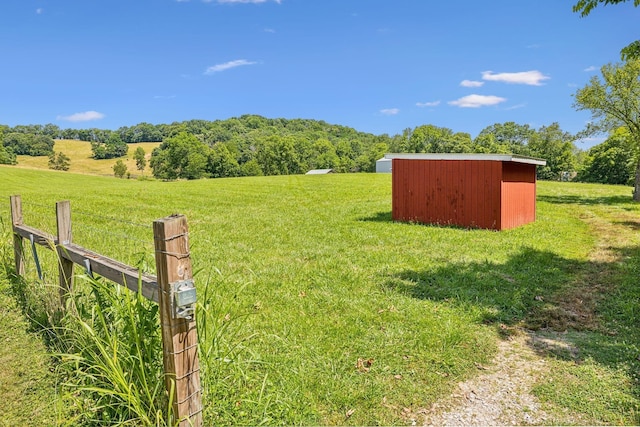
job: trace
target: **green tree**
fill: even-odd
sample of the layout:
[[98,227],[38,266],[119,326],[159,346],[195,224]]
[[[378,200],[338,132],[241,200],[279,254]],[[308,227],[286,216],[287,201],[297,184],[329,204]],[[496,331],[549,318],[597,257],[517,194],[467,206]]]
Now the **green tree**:
[[240,176],[262,176],[263,174],[262,170],[259,164],[256,159],[252,159],[240,165]]
[[158,147],[153,150],[150,162],[154,177],[166,180],[171,180],[180,178],[189,179],[199,179],[207,176],[207,165],[210,148],[203,143],[195,136],[186,132],[181,132],[173,136],[168,138]]
[[6,125],[1,125],[0,123],[0,144],[4,143],[3,142],[4,136],[5,134],[10,132],[10,127]]
[[17,164],[17,160],[16,156],[11,149],[6,147],[1,144],[0,145],[0,164],[14,165]]
[[349,141],[343,139],[338,142],[336,146],[336,154],[338,157],[338,161],[335,167],[335,171],[342,173],[352,172],[355,168],[355,159],[354,152],[352,146]]
[[134,153],[134,157],[136,164],[136,168],[141,172],[143,172],[146,166],[147,162],[146,158],[145,157],[146,154],[144,149],[140,146],[138,146],[135,151]]
[[314,149],[314,144],[312,144],[310,139],[304,135],[303,136],[297,137],[295,141],[294,148],[297,156],[299,167],[302,172],[312,169],[316,168],[315,164],[315,160],[318,153]]
[[127,154],[128,148],[127,144],[123,141],[117,132],[110,132],[110,133],[103,142],[95,141],[91,143],[92,150],[94,159],[108,159],[121,157]]
[[543,126],[531,136],[528,146],[531,156],[545,159],[547,164],[537,168],[537,174],[538,178],[548,180],[560,180],[562,172],[574,172],[577,167],[577,162],[576,155],[577,149],[573,143],[575,137],[569,133],[562,131],[558,123],[554,123],[549,126]]
[[415,128],[409,135],[405,135],[405,137],[400,144],[401,151],[411,153],[455,153],[470,152],[472,149],[472,141],[470,135],[466,133],[454,133],[451,129],[429,125],[425,125]]
[[123,127],[118,129],[117,132],[123,141],[127,143],[148,142],[153,142],[162,141],[162,134],[158,127],[148,123],[143,122],[131,127]]
[[[483,137],[487,135],[493,135],[494,139],[491,145],[497,152],[524,155],[530,155],[529,141],[536,131],[528,125],[521,125],[514,122],[506,122],[501,124],[497,123],[485,128],[479,133],[478,137]],[[482,142],[487,143],[487,141]]]
[[510,147],[508,145],[499,143],[495,135],[491,133],[486,133],[480,134],[473,140],[473,152],[476,153],[507,154],[511,153]]
[[324,138],[320,138],[313,145],[313,149],[315,156],[313,164],[313,168],[318,169],[331,169],[336,167],[339,163],[339,159],[334,146],[330,141]]
[[[590,110],[594,121],[587,129],[586,133],[593,133],[610,131],[624,125],[629,132],[631,144],[636,148],[640,146],[640,59],[620,64],[607,64],[601,68],[602,80],[595,75],[586,86],[578,90],[574,95],[575,100],[574,107],[578,110]],[[640,202],[640,160],[636,167],[633,199]]]
[[234,177],[240,175],[240,166],[235,158],[223,143],[218,143],[212,147],[209,154],[207,170],[211,177],[215,178],[226,177]]
[[[592,10],[600,4],[606,5],[624,3],[630,0],[579,0],[573,7],[573,12],[578,12],[583,17],[588,16]],[[621,50],[621,60],[640,60],[640,40],[636,40]],[[634,6],[640,5],[640,0],[633,0]]]
[[30,146],[27,154],[33,156],[43,156],[48,155],[53,152],[55,142],[51,137],[43,134],[38,135],[32,135]]
[[125,163],[121,160],[119,160],[121,159],[117,160],[113,167],[114,175],[119,178],[123,178],[124,176],[127,172],[127,167]]
[[264,175],[284,175],[301,173],[299,158],[295,148],[295,144],[292,137],[269,136],[257,149],[256,154],[256,159],[260,165]]
[[30,135],[19,132],[11,132],[5,134],[3,140],[3,145],[17,155],[27,155],[29,148]]
[[625,185],[632,184],[634,179],[635,166],[637,157],[637,149],[634,145],[630,143],[630,136],[627,128],[619,128],[610,135],[605,142],[591,148],[588,152],[582,168],[577,175],[576,180],[586,182],[590,182],[608,184],[621,184]]
[[368,150],[363,154],[356,159],[356,167],[359,171],[364,172],[375,172],[376,161],[381,158],[387,153],[389,152],[389,148],[387,144],[382,142],[379,142],[374,145],[370,146]]
[[55,152],[49,155],[48,165],[49,169],[66,171],[70,169],[70,158],[62,152]]
[[51,137],[40,134],[39,135],[20,132],[12,132],[4,135],[3,142],[4,146],[10,148],[15,155],[44,156],[53,153],[54,141]]

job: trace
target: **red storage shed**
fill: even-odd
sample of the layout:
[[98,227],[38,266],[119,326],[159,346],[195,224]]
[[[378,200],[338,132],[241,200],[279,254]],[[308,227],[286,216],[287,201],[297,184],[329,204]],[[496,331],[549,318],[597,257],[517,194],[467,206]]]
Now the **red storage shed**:
[[392,218],[398,221],[411,221],[428,224],[455,225],[459,226],[500,230],[511,228],[535,221],[536,211],[536,166],[547,164],[544,160],[521,156],[500,154],[388,154],[384,157],[392,159]]

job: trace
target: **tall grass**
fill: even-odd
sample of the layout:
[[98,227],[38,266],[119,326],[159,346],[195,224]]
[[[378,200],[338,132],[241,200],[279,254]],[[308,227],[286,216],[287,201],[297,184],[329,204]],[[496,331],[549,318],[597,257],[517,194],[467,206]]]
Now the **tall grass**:
[[172,425],[173,419],[168,402],[172,397],[165,394],[161,345],[158,322],[158,306],[146,301],[140,292],[132,293],[113,284],[83,276],[77,276],[79,280],[68,298],[65,313],[56,329],[56,343],[59,373],[64,380],[63,386],[68,392],[67,397],[73,402],[76,416],[72,424],[127,425],[152,425],[161,426]]

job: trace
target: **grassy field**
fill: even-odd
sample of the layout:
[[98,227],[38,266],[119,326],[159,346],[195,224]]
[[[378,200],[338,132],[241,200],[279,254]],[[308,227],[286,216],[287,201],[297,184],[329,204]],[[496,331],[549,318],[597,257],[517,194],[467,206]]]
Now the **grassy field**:
[[[113,166],[118,159],[95,160],[91,158],[92,154],[90,143],[85,141],[71,140],[55,140],[54,151],[66,154],[71,160],[69,172],[77,173],[113,176]],[[144,143],[128,144],[129,148],[128,155],[122,159],[127,166],[127,170],[134,176],[140,175],[140,171],[136,170],[136,164],[133,154],[138,146],[142,147],[145,150],[147,161],[150,157],[151,151],[161,143],[156,142],[150,143]],[[48,169],[48,156],[43,156],[35,157],[22,155],[17,157],[18,163],[17,167],[24,168]],[[146,169],[143,171],[145,175],[151,175],[148,163]]]
[[[562,424],[578,413],[586,423],[639,424],[638,378],[638,288],[635,277],[640,267],[640,242],[636,236],[640,223],[640,207],[631,202],[629,187],[539,182],[538,221],[516,229],[500,232],[435,227],[391,222],[391,175],[381,174],[257,177],[164,183],[1,167],[0,216],[6,225],[9,217],[9,195],[21,194],[26,224],[55,232],[54,202],[71,199],[75,242],[130,263],[152,258],[152,220],[177,212],[187,214],[203,322],[200,328],[206,424],[275,424],[336,425],[409,424],[437,399],[452,392],[459,381],[478,374],[477,366],[489,363],[505,330],[520,327],[567,332],[582,350],[579,359],[552,351],[547,356],[554,369],[537,384],[537,393]],[[584,295],[598,294],[584,322],[571,304],[577,288]],[[56,278],[56,262],[42,255],[46,278]],[[605,245],[608,256],[593,257]],[[32,261],[28,271],[35,282]]]

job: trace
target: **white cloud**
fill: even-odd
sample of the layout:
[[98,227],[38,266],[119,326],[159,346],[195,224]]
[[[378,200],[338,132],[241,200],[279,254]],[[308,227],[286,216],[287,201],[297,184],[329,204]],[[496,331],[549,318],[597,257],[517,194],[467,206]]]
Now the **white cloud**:
[[417,101],[416,106],[421,107],[433,107],[437,106],[442,102],[438,100],[439,101],[427,102],[422,103]]
[[67,116],[57,116],[57,120],[61,120],[73,122],[83,122],[88,121],[99,120],[105,117],[105,114],[94,111],[87,111],[85,112],[77,113]]
[[590,66],[586,68],[582,71],[589,72],[596,71],[597,69],[597,67],[595,66]]
[[482,76],[483,80],[504,82],[510,84],[523,84],[537,86],[542,85],[542,81],[550,79],[550,77],[544,75],[540,72],[536,70],[512,73],[494,73],[491,71],[482,72]]
[[458,100],[447,102],[451,105],[457,106],[463,108],[477,108],[479,107],[495,105],[506,101],[508,99],[504,98],[495,96],[490,96],[473,94],[458,99]]
[[484,85],[484,82],[479,81],[463,80],[460,84],[460,86],[467,87],[480,87]]
[[505,110],[514,110],[526,107],[526,104],[524,103],[520,104],[517,104],[510,107],[505,108]]
[[392,115],[396,115],[401,111],[397,108],[392,108],[388,109],[384,109],[380,110],[380,112],[381,114],[390,116]]
[[236,60],[208,67],[203,74],[208,75],[215,73],[223,71],[241,66],[253,65],[257,63],[255,62],[249,61],[243,59],[239,60]]
[[45,10],[41,8],[37,8],[39,9],[36,9],[36,14],[42,14],[44,11]]

